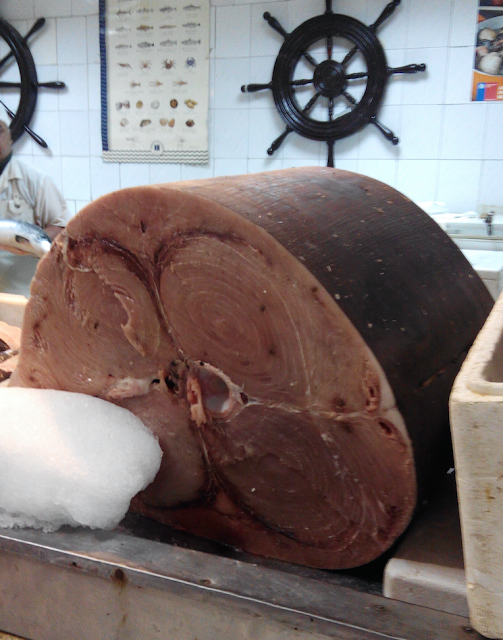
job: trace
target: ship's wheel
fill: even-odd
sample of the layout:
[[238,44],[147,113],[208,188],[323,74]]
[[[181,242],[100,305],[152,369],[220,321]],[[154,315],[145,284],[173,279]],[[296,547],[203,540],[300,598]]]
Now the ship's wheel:
[[277,150],[288,135],[292,132],[313,140],[326,142],[328,146],[328,166],[334,167],[334,146],[336,141],[356,133],[368,124],[373,124],[393,144],[398,144],[399,140],[392,131],[377,120],[377,114],[382,103],[389,77],[394,74],[411,74],[426,70],[426,64],[412,64],[395,68],[388,67],[384,50],[376,35],[377,28],[394,13],[401,0],[394,0],[388,4],[375,22],[370,27],[351,17],[332,13],[332,0],[326,0],[326,13],[306,21],[289,34],[271,14],[266,12],[263,16],[270,26],[282,35],[285,39],[276,59],[271,83],[265,84],[251,84],[240,87],[243,92],[254,92],[267,89],[272,90],[275,105],[287,128],[271,145],[267,152],[270,156]]
[[9,23],[0,18],[0,43],[5,54],[0,60],[0,94],[4,97],[13,93],[19,95],[16,107],[10,108],[0,99],[0,103],[12,119],[9,125],[13,142],[19,139],[25,131],[41,146],[47,148],[47,143],[28,126],[35,111],[39,87],[54,89],[63,89],[66,85],[62,82],[58,81],[39,83],[33,58],[28,45],[28,39],[43,27],[45,23],[45,18],[39,18],[24,37]]

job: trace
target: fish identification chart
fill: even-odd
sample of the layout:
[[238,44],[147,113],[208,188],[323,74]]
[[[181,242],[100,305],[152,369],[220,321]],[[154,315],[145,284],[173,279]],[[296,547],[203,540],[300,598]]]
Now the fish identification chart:
[[209,0],[100,0],[101,101],[102,107],[102,136],[103,160],[113,162],[141,162],[207,164],[209,160],[207,115],[208,111],[209,47]]

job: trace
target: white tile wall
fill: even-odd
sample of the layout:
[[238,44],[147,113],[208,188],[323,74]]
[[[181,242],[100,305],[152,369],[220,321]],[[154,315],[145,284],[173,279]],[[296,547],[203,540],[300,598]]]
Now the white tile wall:
[[483,158],[490,160],[503,160],[503,133],[501,104],[492,103],[487,105],[487,114],[485,126],[485,134],[483,150]]
[[150,184],[161,184],[181,180],[181,165],[177,164],[166,164],[150,164]]
[[481,163],[476,160],[439,160],[439,167],[438,186],[437,197],[439,202],[448,202],[455,211],[471,210],[475,210],[477,203],[478,187],[480,179]]
[[403,103],[416,105],[420,104],[433,104],[437,105],[443,103],[446,83],[447,57],[447,48],[436,48],[412,49],[407,49],[404,64],[417,63],[426,63],[426,68],[425,72],[403,76]]
[[[37,144],[33,143],[33,152],[34,156],[47,157],[61,157],[61,120],[59,112],[51,111],[36,111],[31,123],[33,130],[43,138],[48,145],[48,149],[44,149]],[[27,136],[22,137],[27,139]]]
[[62,184],[64,196],[70,200],[89,200],[91,196],[90,169],[90,157],[76,157],[62,156]]
[[502,178],[503,172],[503,160],[486,160],[482,162],[480,189],[478,201],[481,205],[498,206],[503,200],[503,182]]
[[[48,18],[41,30],[36,33],[30,40],[30,50],[37,64],[37,70],[40,65],[57,65],[57,40],[56,19],[52,18]],[[23,35],[28,30],[23,30]],[[46,17],[44,12],[43,16]]]
[[453,1],[438,2],[438,0],[409,0],[409,6],[407,36],[407,47],[412,48],[445,47],[448,46],[450,22]]
[[482,155],[484,129],[487,107],[485,103],[476,102],[460,105],[445,105],[440,156],[443,159],[473,159],[482,160]]
[[[59,100],[58,91],[44,88],[39,88],[38,93],[36,109],[36,113],[43,111],[57,112],[59,109]],[[37,74],[39,82],[50,82],[58,79],[58,68],[56,64],[52,65],[37,65]],[[52,116],[58,118],[57,113]]]
[[90,152],[89,120],[87,111],[60,111],[59,115],[60,133],[61,155],[66,156],[89,157]]
[[401,192],[412,200],[416,202],[436,201],[436,191],[438,172],[438,160],[399,160],[396,185],[397,190]]
[[442,125],[442,109],[441,105],[435,104],[425,104],[423,105],[407,105],[403,107],[400,134],[400,142],[397,148],[400,158],[407,159],[424,159],[437,158],[440,144]]
[[[286,128],[274,105],[271,90],[244,95],[240,90],[241,84],[270,82],[277,53],[284,38],[268,25],[262,14],[268,10],[289,32],[306,20],[325,11],[325,0],[210,0],[210,162],[208,166],[103,163],[101,155],[98,0],[2,0],[0,14],[24,34],[38,16],[44,16],[48,23],[30,42],[40,81],[63,80],[69,87],[64,93],[41,89],[32,126],[49,143],[49,150],[43,150],[26,135],[15,145],[17,154],[42,170],[52,174],[75,212],[88,201],[111,190],[133,185],[271,170],[293,166],[326,164],[327,144],[304,139],[292,132],[272,157],[266,154],[271,144]],[[390,67],[426,62],[427,73],[391,77],[378,118],[401,138],[398,146],[391,145],[373,125],[335,144],[336,167],[360,172],[391,184],[416,201],[440,200],[454,211],[468,210],[480,205],[503,205],[503,103],[474,103],[470,101],[474,37],[476,28],[477,0],[403,0],[394,13],[377,31]],[[350,15],[366,24],[373,24],[389,0],[333,0],[333,11]],[[15,95],[4,93],[2,99],[15,108]],[[311,72],[308,64],[298,70],[299,74]],[[3,79],[13,78],[14,70],[8,70]],[[355,85],[349,90],[358,97]]]
[[70,18],[57,18],[57,42],[58,60],[59,64],[87,64],[87,50],[86,21],[86,17],[74,17]]
[[[1,16],[9,22],[22,19],[31,19],[35,17],[34,2],[20,2],[20,0],[3,0],[1,8]],[[39,15],[47,15],[45,14],[36,14]]]
[[130,163],[122,163],[120,166],[120,187],[125,188],[139,186],[149,184],[150,180],[150,168],[148,164]]
[[365,175],[395,187],[396,179],[397,160],[378,160],[380,161],[360,159],[358,162],[358,173]]
[[446,90],[444,100],[446,104],[463,104],[470,100],[471,92],[471,79],[474,56],[474,51],[473,46],[465,46],[463,47],[450,47],[448,51],[448,58],[446,78]]
[[64,82],[68,88],[58,91],[59,103],[59,110],[62,111],[74,110],[78,111],[88,107],[88,92],[89,72],[87,64],[60,64],[58,67],[58,79]]
[[103,162],[102,158],[96,157],[90,157],[90,164],[91,188],[91,198],[95,199],[112,191],[120,189],[121,185],[119,163],[107,163]]
[[28,5],[34,5],[36,16],[42,16],[48,18],[56,18],[66,16],[71,16],[71,0],[31,0],[17,0],[19,4]]

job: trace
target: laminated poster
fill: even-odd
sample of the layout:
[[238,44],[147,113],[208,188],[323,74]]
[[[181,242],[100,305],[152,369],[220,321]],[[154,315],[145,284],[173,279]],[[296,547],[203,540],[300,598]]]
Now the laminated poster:
[[103,160],[113,162],[135,162],[207,164],[209,160],[207,116],[208,110],[209,48],[209,0],[100,0],[100,27],[102,134]]
[[484,101],[503,100],[503,0],[479,0],[477,32],[476,38],[472,87],[472,101]]

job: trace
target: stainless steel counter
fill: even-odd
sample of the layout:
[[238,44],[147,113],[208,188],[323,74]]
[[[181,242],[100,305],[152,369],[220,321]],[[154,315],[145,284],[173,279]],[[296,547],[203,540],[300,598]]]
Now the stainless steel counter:
[[144,518],[128,515],[118,529],[112,532],[67,528],[51,535],[32,530],[1,531],[0,540],[0,629],[33,640],[167,640],[228,640],[239,639],[276,640],[333,638],[343,640],[401,639],[406,640],[471,640],[481,637],[471,629],[467,618],[383,598],[380,594],[383,560],[356,571],[342,572],[315,570],[253,556],[177,532]]

